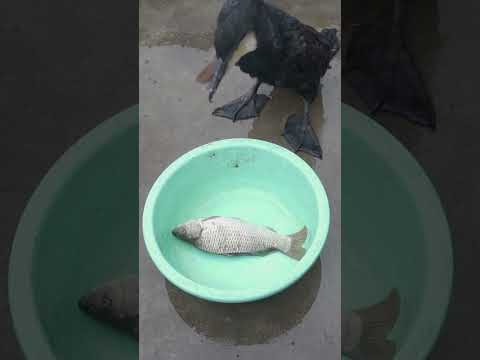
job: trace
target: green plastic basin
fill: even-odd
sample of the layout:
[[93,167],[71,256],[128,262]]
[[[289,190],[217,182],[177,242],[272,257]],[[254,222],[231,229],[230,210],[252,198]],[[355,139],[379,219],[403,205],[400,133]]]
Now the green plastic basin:
[[[159,176],[148,195],[143,214],[143,231],[147,250],[158,268],[169,281],[188,293],[207,300],[222,302],[243,302],[256,300],[270,296],[284,289],[296,281],[308,270],[318,257],[325,242],[329,226],[329,204],[324,188],[315,172],[298,156],[286,149],[268,142],[250,139],[227,139],[198,147],[177,159]],[[308,250],[301,261],[296,261],[276,251],[263,256],[225,256],[206,253],[173,236],[170,231],[174,226],[187,220],[215,215],[237,217],[259,224],[269,226],[284,234],[293,233],[305,225],[309,228],[309,235],[304,246]]]
[[385,297],[392,288],[398,288],[401,300],[400,315],[391,335],[397,346],[396,360],[407,360],[426,359],[443,323],[450,296],[453,270],[452,248],[448,223],[438,195],[422,168],[401,144],[381,126],[371,119],[348,106],[344,105],[342,109],[342,308],[356,309],[376,303]]
[[125,111],[106,121],[86,135],[59,159],[44,178],[32,196],[23,214],[17,230],[10,258],[9,275],[9,302],[16,334],[26,359],[59,360],[111,359],[122,360],[138,359],[138,343],[129,336],[93,319],[78,309],[77,302],[79,297],[93,287],[112,279],[138,272],[138,105]]

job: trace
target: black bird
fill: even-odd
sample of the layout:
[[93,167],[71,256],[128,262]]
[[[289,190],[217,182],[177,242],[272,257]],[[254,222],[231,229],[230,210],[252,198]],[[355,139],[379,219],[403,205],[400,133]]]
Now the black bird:
[[329,67],[329,63],[340,48],[336,29],[325,29],[319,32],[283,11],[261,0],[226,0],[218,16],[215,40],[216,59],[203,70],[196,79],[201,82],[209,82],[209,101],[213,96],[228,67],[235,64],[244,72],[256,79],[256,83],[247,94],[213,111],[214,115],[228,118],[234,121],[256,117],[269,98],[256,93],[262,82],[277,87],[293,89],[304,98],[305,107],[304,114],[300,116],[294,114],[289,116],[283,135],[294,151],[303,151],[322,158],[322,151],[317,136],[310,124],[310,106],[317,95],[321,78]]
[[367,106],[371,114],[383,111],[401,115],[417,124],[434,129],[436,125],[436,116],[434,108],[415,63],[407,48],[403,35],[403,26],[405,21],[406,7],[405,0],[394,0],[393,19],[384,18],[376,24],[369,24],[355,25],[352,30],[351,39],[345,53],[345,61],[342,65],[343,69],[343,76]]

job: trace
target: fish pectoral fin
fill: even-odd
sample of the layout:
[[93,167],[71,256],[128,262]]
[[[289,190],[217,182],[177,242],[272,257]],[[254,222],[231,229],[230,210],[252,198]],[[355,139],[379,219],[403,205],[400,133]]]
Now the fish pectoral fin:
[[264,251],[252,252],[237,254],[240,255],[257,256],[265,256],[267,255],[272,251],[268,250],[262,250]]
[[262,250],[264,251],[255,252],[257,253],[252,253],[252,255],[261,256],[265,256],[269,254],[270,254],[271,251],[269,250]]

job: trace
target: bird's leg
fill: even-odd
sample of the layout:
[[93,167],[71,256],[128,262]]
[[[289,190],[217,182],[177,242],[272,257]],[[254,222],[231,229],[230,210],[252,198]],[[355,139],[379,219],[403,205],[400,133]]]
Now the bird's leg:
[[245,99],[235,111],[234,116],[235,121],[237,117],[241,110],[248,104],[252,101],[256,104],[254,99],[256,95],[261,84],[260,81],[257,80],[255,84],[251,89],[245,96],[244,94]]
[[310,108],[311,102],[304,100],[304,112],[303,116],[293,114],[289,116],[284,130],[283,135],[286,140],[292,148],[294,152],[302,151],[318,158],[322,158],[322,150],[317,136],[310,123]]
[[230,119],[233,121],[248,119],[256,117],[261,111],[266,103],[270,99],[265,95],[261,94],[257,94],[258,89],[262,83],[257,80],[255,84],[248,93],[233,101],[225,105],[214,110],[213,115]]

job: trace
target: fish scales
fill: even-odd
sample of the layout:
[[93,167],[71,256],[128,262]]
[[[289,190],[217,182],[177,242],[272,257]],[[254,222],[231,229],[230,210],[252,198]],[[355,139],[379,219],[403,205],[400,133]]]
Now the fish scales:
[[211,253],[227,255],[240,254],[252,254],[259,253],[269,250],[278,250],[290,257],[296,260],[300,260],[306,252],[303,246],[308,234],[308,230],[305,226],[299,231],[295,233],[287,235],[283,235],[278,233],[273,229],[244,221],[240,219],[217,216],[213,216],[208,218],[196,219],[190,220],[175,227],[172,231],[173,235],[190,243],[198,248]]
[[223,254],[238,253],[250,253],[259,252],[271,249],[284,249],[288,252],[289,243],[289,239],[266,228],[234,219],[222,218],[214,218],[202,222],[202,235],[197,243],[198,247],[207,251]]

